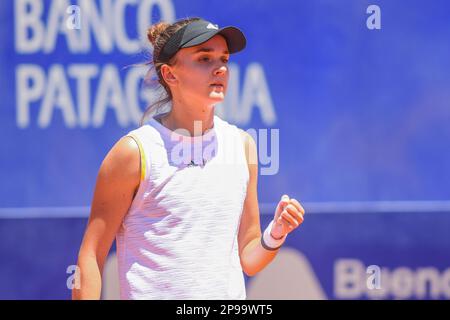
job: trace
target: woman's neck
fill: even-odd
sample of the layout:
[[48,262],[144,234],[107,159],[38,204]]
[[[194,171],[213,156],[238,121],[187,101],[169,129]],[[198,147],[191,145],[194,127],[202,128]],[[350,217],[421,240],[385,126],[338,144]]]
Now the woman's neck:
[[206,131],[212,128],[214,123],[214,106],[204,107],[199,111],[193,108],[190,108],[174,103],[170,112],[165,116],[161,118],[161,124],[172,131],[179,129],[183,129],[188,130],[191,136],[199,136],[204,135],[205,131]]

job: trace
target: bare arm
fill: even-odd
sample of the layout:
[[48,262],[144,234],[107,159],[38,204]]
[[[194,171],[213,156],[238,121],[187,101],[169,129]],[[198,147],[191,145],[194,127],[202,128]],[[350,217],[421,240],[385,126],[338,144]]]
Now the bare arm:
[[[263,269],[274,259],[279,250],[274,251],[266,250],[261,243],[261,228],[260,224],[257,191],[258,165],[256,144],[253,138],[247,133],[242,131],[243,138],[245,142],[245,148],[250,177],[247,191],[247,195],[245,200],[238,237],[240,258],[243,271],[249,276],[253,276]],[[304,211],[300,204],[294,199],[290,199],[287,197],[280,201],[275,211],[274,220],[279,222],[275,230],[277,234],[271,233],[278,238],[290,232],[302,223]],[[293,227],[292,226],[296,221],[299,223]]]
[[129,137],[124,137],[117,142],[107,155],[103,161],[98,174],[92,203],[90,216],[78,256],[78,265],[80,273],[80,288],[72,289],[72,299],[100,299],[101,294],[103,266],[117,232],[129,208],[140,181],[140,156],[138,147],[135,141]]

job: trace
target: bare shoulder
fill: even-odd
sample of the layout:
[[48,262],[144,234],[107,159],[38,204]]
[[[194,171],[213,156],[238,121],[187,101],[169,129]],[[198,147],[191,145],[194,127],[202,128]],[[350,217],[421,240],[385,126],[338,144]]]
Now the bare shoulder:
[[139,183],[140,175],[140,153],[138,145],[134,139],[128,136],[125,136],[118,140],[108,153],[102,163],[100,170],[100,174],[111,178],[126,179],[128,183],[137,184]]
[[109,153],[109,155],[113,156],[120,160],[132,160],[133,158],[138,159],[139,159],[139,148],[136,142],[132,137],[128,136],[123,136],[122,138],[118,140],[112,148]]

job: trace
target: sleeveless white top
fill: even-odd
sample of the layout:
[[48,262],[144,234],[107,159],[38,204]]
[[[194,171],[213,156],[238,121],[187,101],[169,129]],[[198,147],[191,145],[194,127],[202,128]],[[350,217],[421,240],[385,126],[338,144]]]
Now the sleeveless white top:
[[246,299],[244,279],[239,257],[237,236],[249,178],[249,173],[245,155],[244,143],[238,128],[214,115],[214,126],[202,136],[191,137],[186,134],[179,134],[168,129],[153,118],[139,128],[128,133],[138,144],[141,155],[141,183],[116,237],[120,290],[120,299]]

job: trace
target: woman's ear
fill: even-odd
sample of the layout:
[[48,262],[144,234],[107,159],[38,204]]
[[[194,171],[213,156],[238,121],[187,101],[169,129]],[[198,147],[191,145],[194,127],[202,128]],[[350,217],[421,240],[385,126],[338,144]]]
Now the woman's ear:
[[175,84],[177,81],[177,79],[172,70],[170,66],[166,64],[163,64],[161,68],[161,74],[164,80],[167,84]]

